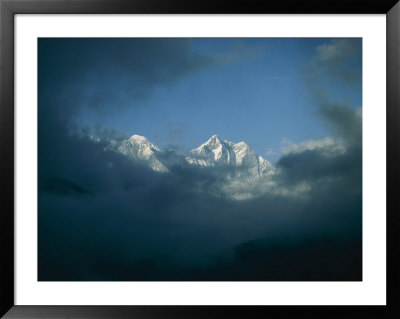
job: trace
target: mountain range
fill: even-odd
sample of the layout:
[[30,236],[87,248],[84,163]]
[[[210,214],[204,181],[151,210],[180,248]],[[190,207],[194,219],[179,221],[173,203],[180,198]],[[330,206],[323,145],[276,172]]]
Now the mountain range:
[[[183,155],[184,160],[187,164],[205,168],[210,167],[215,167],[222,168],[227,174],[227,178],[253,179],[262,178],[274,172],[274,169],[272,164],[254,152],[249,145],[244,142],[235,143],[225,140],[220,140],[217,135],[212,135],[205,143]],[[170,156],[165,156],[167,151],[161,149],[148,140],[145,136],[134,135],[116,145],[115,149],[119,152],[134,160],[140,160],[154,170],[160,172],[168,172],[170,166],[176,164],[177,160],[172,160]]]

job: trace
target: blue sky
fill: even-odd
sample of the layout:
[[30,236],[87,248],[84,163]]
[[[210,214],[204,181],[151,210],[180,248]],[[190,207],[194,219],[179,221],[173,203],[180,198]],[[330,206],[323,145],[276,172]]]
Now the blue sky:
[[[139,134],[145,136],[162,148],[173,145],[183,151],[196,147],[216,133],[220,138],[235,142],[244,141],[250,144],[256,152],[272,162],[279,157],[282,141],[287,140],[297,143],[307,140],[324,138],[331,135],[318,115],[318,98],[313,87],[318,86],[318,90],[328,96],[331,101],[347,103],[353,107],[360,107],[362,103],[361,79],[337,82],[337,78],[349,70],[361,71],[361,41],[348,39],[292,38],[257,38],[253,39],[161,39],[93,39],[82,44],[86,40],[62,39],[54,40],[60,50],[68,48],[80,63],[60,58],[58,62],[65,63],[65,67],[80,75],[73,81],[63,83],[63,88],[79,87],[81,99],[78,104],[83,105],[74,116],[74,122],[90,128],[96,127],[121,132],[127,135]],[[347,60],[339,66],[329,62],[339,61],[343,51]],[[85,100],[96,100],[95,107],[85,107]]]

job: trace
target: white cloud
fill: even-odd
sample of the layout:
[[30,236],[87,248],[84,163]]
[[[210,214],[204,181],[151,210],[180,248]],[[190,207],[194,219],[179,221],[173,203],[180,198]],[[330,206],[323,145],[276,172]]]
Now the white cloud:
[[344,144],[329,137],[317,140],[310,140],[306,141],[296,144],[287,139],[283,139],[281,142],[282,146],[281,150],[284,154],[293,153],[300,153],[309,150],[314,150],[318,149],[324,151],[324,155],[335,154],[340,154],[345,152],[346,148]]

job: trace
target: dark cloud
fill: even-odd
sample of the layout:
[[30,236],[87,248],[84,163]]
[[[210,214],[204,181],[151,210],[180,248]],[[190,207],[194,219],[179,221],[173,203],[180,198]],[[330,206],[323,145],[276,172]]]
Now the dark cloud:
[[[132,161],[110,149],[110,142],[125,138],[119,133],[98,128],[95,135],[102,137],[98,140],[90,137],[92,132],[76,128],[73,119],[82,107],[96,107],[95,97],[101,92],[82,92],[76,88],[81,85],[89,90],[93,82],[105,92],[100,101],[118,100],[113,90],[115,83],[107,83],[105,79],[115,79],[120,87],[131,90],[130,94],[143,96],[156,85],[167,85],[203,68],[220,63],[220,59],[193,54],[190,50],[189,40],[145,40],[131,44],[115,41],[103,43],[104,39],[60,40],[42,38],[39,42],[39,127],[38,262],[39,280],[258,280],[361,280],[361,115],[352,107],[321,99],[320,116],[332,129],[340,147],[333,149],[330,144],[289,152],[278,160],[278,173],[272,177],[269,193],[260,191],[264,185],[259,185],[258,196],[247,200],[234,200],[224,190],[226,172],[219,168],[197,168],[188,164],[173,148],[158,155],[169,167],[169,173],[155,172],[139,161]],[[293,191],[297,185],[306,185],[305,191],[298,196]],[[117,52],[119,56],[110,58],[111,52]]]
[[309,147],[305,146],[303,150],[299,152],[290,152],[282,156],[276,165],[282,169],[281,178],[288,182],[297,182],[301,181],[312,182],[324,180],[332,181],[342,179],[348,189],[356,187],[361,192],[362,158],[362,134],[361,111],[344,104],[322,104],[319,110],[321,116],[329,127],[336,138],[336,142],[332,143],[328,140],[315,147]]
[[153,89],[160,86],[170,86],[182,79],[204,69],[228,63],[233,63],[248,56],[242,52],[238,51],[227,52],[216,55],[208,55],[192,52],[191,39],[179,38],[172,39],[154,38],[138,38],[134,39],[122,38],[40,38],[38,43],[39,65],[40,73],[39,84],[40,96],[44,98],[56,95],[61,104],[69,107],[63,112],[76,112],[83,108],[93,109],[111,113],[120,108],[139,107],[138,103],[151,94]]
[[60,195],[80,195],[85,196],[90,195],[92,194],[85,189],[75,183],[72,182],[66,179],[60,179],[54,178],[46,181],[46,183],[42,186],[42,190],[46,192],[55,194]]
[[[316,48],[317,54],[305,70],[308,75],[307,82],[311,92],[315,97],[317,108],[316,113],[323,121],[334,137],[334,141],[327,140],[316,143],[310,143],[302,146],[301,151],[296,150],[283,155],[276,165],[281,168],[281,178],[286,182],[300,183],[307,182],[312,188],[320,184],[341,185],[351,192],[361,194],[362,166],[362,119],[361,108],[348,103],[335,101],[326,87],[326,72],[330,71],[328,80],[348,87],[348,81],[342,77],[342,71],[351,72],[352,68],[361,74],[361,65],[354,61],[361,61],[362,47],[362,39],[335,39]],[[357,82],[361,83],[361,76]],[[337,71],[331,72],[334,67]]]
[[283,168],[287,179],[293,182],[300,181],[304,181],[311,182],[329,178],[339,178],[343,176],[348,176],[353,173],[359,166],[361,157],[356,156],[353,153],[354,150],[348,151],[352,154],[342,154],[335,156],[330,156],[325,154],[319,150],[308,150],[297,154],[289,154],[282,157],[278,162],[278,166]]
[[318,86],[329,78],[331,80],[330,84],[334,83],[338,80],[343,82],[346,85],[361,84],[362,78],[362,38],[342,38],[340,39],[334,39],[327,43],[323,44],[316,48],[316,54],[313,60],[303,70],[306,76],[309,80],[309,84]]
[[356,144],[354,143],[360,144],[362,137],[362,125],[361,109],[355,108],[343,103],[338,103],[326,102],[321,105],[319,110],[319,114],[332,131],[334,135],[340,138],[349,143]]
[[[310,182],[309,176],[297,176],[295,172],[287,169],[279,180],[282,187],[305,179],[313,185],[307,200],[269,194],[250,200],[236,201],[225,196],[219,190],[223,182],[217,169],[199,169],[186,165],[172,165],[170,174],[157,173],[138,163],[127,161],[123,156],[104,150],[103,145],[81,137],[70,136],[52,159],[41,156],[40,162],[48,168],[40,171],[39,182],[44,185],[52,181],[53,171],[64,186],[64,180],[70,188],[57,186],[52,189],[45,187],[39,189],[39,280],[329,280],[358,280],[360,276],[360,257],[361,208],[360,193],[350,192],[346,171],[331,171],[329,175],[337,178],[333,181],[317,178]],[[345,248],[357,254],[348,254],[340,251]],[[70,189],[92,194],[85,196]],[[264,245],[264,241],[273,241],[272,246]]]

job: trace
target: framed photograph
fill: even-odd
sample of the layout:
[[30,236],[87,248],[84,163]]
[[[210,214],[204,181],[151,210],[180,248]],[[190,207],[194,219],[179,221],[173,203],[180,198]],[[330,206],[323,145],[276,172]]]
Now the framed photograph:
[[396,195],[399,122],[399,4],[395,1],[339,4],[332,1],[317,3],[238,3],[230,5],[180,2],[92,1],[1,1],[1,104],[0,108],[2,207],[1,315],[7,318],[50,318],[257,317],[354,317],[391,318],[400,315],[397,304],[398,272],[395,244],[398,240],[398,228]]

